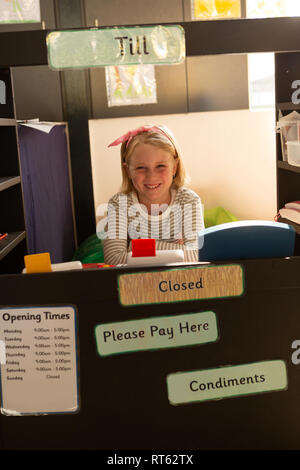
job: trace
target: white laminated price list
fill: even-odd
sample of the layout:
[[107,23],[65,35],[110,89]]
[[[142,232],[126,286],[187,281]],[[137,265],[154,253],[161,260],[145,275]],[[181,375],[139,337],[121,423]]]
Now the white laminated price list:
[[1,308],[0,312],[1,376],[1,413],[7,415],[41,414],[56,413],[73,413],[78,411],[79,405],[78,389],[77,356],[76,312],[73,306],[38,307]]

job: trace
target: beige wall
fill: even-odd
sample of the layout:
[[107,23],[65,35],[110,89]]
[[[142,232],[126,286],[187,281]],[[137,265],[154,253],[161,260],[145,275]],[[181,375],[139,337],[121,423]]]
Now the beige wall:
[[241,220],[252,219],[272,220],[276,212],[276,185],[275,124],[274,111],[252,112],[248,110],[231,111],[123,118],[100,119],[89,121],[95,207],[107,202],[110,197],[119,190],[121,181],[120,160],[120,147],[106,148],[112,141],[129,130],[145,124],[165,124],[172,130],[177,140],[186,167],[191,179],[188,186],[200,195],[205,208],[221,206],[229,210]]

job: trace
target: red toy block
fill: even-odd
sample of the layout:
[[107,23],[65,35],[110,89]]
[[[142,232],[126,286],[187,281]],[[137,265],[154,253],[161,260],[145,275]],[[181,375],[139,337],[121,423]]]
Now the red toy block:
[[156,243],[155,239],[135,239],[133,240],[132,241],[132,257],[143,257],[156,256]]

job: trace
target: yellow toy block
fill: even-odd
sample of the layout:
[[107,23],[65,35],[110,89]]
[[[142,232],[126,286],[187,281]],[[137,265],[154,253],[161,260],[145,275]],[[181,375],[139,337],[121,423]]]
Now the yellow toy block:
[[38,254],[28,255],[24,256],[24,257],[26,272],[29,273],[33,273],[52,272],[50,254],[48,253],[42,253]]

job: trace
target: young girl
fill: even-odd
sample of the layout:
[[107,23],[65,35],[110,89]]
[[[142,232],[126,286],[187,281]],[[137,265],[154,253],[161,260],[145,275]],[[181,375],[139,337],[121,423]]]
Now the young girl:
[[163,126],[144,126],[127,133],[116,140],[109,147],[121,144],[121,167],[123,180],[121,190],[110,199],[108,206],[107,224],[105,228],[105,237],[103,241],[105,264],[126,264],[127,255],[131,248],[131,240],[139,238],[151,238],[156,240],[156,250],[184,250],[184,261],[198,261],[198,243],[197,232],[204,228],[201,202],[199,196],[191,190],[183,186],[185,181],[185,170],[173,137],[169,129]]

